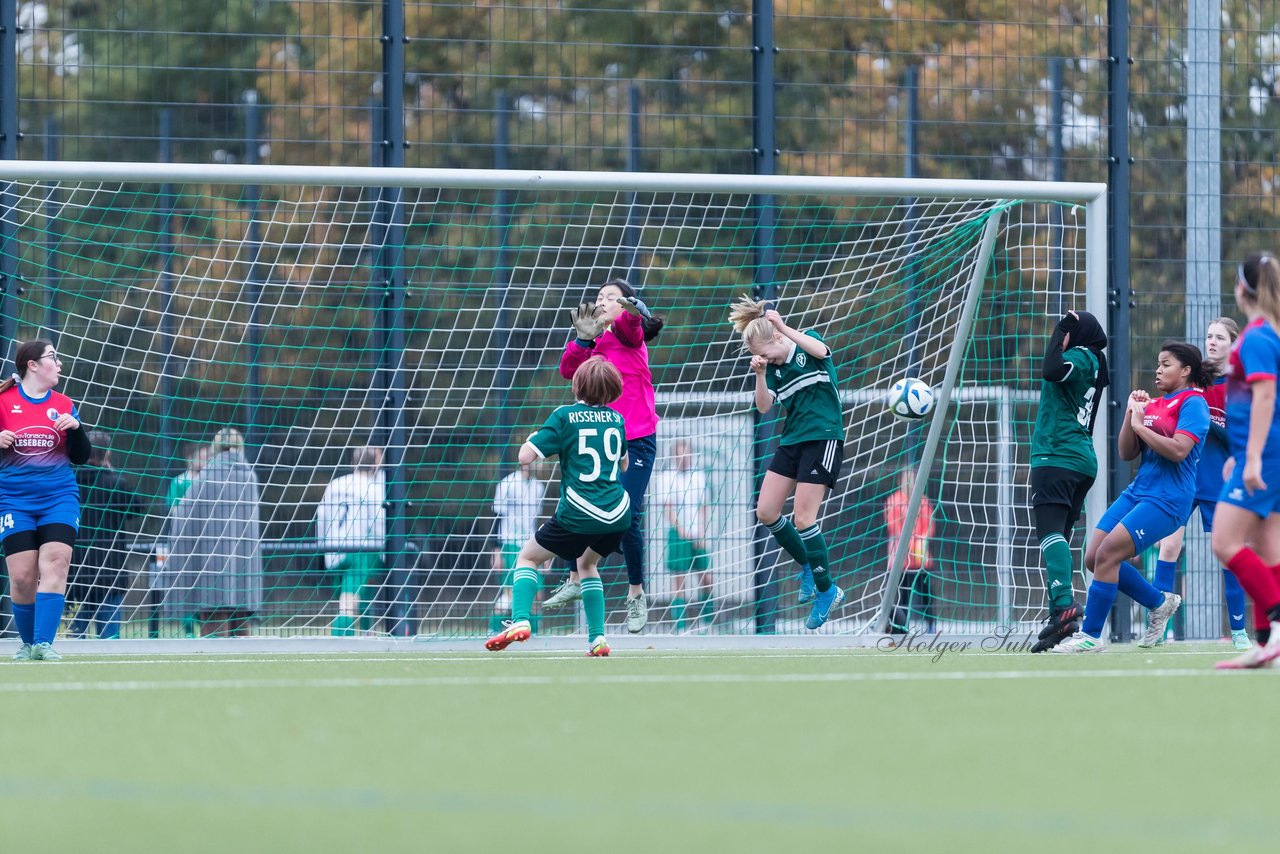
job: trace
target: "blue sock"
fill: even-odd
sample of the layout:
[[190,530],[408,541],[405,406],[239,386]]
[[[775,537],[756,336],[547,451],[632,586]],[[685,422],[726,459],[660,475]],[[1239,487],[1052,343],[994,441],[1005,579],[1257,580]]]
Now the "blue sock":
[[22,642],[28,644],[33,643],[35,618],[35,603],[24,604],[12,603],[13,620]]
[[1246,603],[1246,595],[1238,580],[1233,573],[1223,568],[1224,594],[1228,610],[1229,623],[1232,631],[1239,631],[1245,629]]
[[1084,633],[1096,639],[1100,639],[1107,617],[1115,601],[1118,590],[1118,584],[1099,581],[1095,579],[1091,583],[1088,590],[1082,629]]
[[1145,579],[1141,572],[1127,562],[1123,562],[1120,567],[1118,585],[1119,591],[1125,594],[1146,608],[1153,609],[1160,606],[1164,600],[1164,594]]
[[1152,583],[1155,588],[1163,592],[1173,592],[1176,581],[1177,561],[1173,561],[1157,560],[1154,578]]
[[34,609],[35,613],[35,627],[33,643],[52,643],[62,618],[65,604],[65,596],[61,594],[49,593],[37,593]]

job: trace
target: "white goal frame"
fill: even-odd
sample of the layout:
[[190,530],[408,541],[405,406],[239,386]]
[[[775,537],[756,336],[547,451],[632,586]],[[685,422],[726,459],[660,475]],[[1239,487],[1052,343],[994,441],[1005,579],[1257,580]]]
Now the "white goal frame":
[[[761,197],[790,193],[826,197],[926,198],[944,200],[1001,200],[1078,204],[1084,215],[1084,263],[1086,307],[1107,327],[1107,208],[1105,183],[1042,182],[795,176],[711,175],[671,173],[608,173],[602,172],[345,167],[26,161],[0,162],[0,198],[10,198],[9,182],[82,181],[241,185],[308,185],[417,189],[590,191],[752,194]],[[995,213],[987,225],[983,249],[969,282],[955,338],[920,461],[921,469],[927,471],[943,433],[949,402],[964,393],[955,387],[970,329],[980,300],[990,246],[1001,214]],[[903,537],[892,562],[884,600],[874,625],[865,626],[864,637],[884,633],[890,618],[891,596],[904,566],[908,542]],[[1100,518],[1106,506],[1106,477],[1099,477],[1086,503],[1086,521],[1091,525]],[[1101,472],[1109,465],[1106,418],[1097,418],[1093,437]],[[917,478],[904,525],[910,531],[926,489],[925,478]],[[342,638],[300,640],[300,649],[344,647]],[[138,650],[156,644],[186,651],[202,647],[201,641],[133,643]],[[80,642],[101,650],[124,651],[121,642]],[[1007,477],[1001,473],[1000,503],[1012,506],[1012,488],[1003,488]],[[1002,619],[1008,616],[1007,596],[1003,594],[999,608]],[[367,640],[351,639],[351,648],[369,649]],[[1002,400],[1012,392],[994,388],[987,392]],[[1099,414],[1108,411],[1107,396],[1097,402]],[[212,648],[227,649],[227,640],[211,641]],[[796,638],[777,638],[779,644],[788,645]],[[395,642],[380,638],[379,643],[391,647]],[[0,241],[13,232],[0,230]]]

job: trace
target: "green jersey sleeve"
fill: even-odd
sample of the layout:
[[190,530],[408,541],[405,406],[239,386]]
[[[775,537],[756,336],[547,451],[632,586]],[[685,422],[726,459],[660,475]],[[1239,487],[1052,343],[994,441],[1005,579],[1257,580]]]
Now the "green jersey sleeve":
[[530,436],[527,441],[532,445],[541,458],[558,455],[563,445],[562,437],[564,422],[561,411],[562,408],[557,408],[548,418],[542,427]]

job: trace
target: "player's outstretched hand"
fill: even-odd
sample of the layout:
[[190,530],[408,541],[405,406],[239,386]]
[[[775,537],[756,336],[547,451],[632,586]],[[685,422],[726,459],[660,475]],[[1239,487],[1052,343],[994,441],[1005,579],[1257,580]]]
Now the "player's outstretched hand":
[[601,313],[600,308],[592,303],[583,303],[575,309],[570,310],[570,317],[571,323],[579,339],[587,341],[594,341],[601,334],[607,324]]
[[651,318],[651,312],[643,301],[637,298],[622,296],[617,299],[617,304],[623,308],[629,314],[646,319]]

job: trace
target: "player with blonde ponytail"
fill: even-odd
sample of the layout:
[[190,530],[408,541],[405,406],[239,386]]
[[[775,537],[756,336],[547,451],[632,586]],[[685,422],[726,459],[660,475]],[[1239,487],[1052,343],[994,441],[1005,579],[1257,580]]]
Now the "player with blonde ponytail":
[[[801,568],[799,602],[814,602],[805,626],[812,630],[821,627],[844,599],[844,591],[831,580],[827,545],[818,524],[819,511],[828,489],[835,487],[842,463],[844,434],[843,419],[831,350],[815,331],[800,332],[787,325],[780,314],[765,303],[745,296],[732,305],[728,319],[751,355],[750,369],[755,376],[754,401],[759,413],[768,413],[776,402],[784,407],[786,415],[777,450],[764,477],[756,509],[757,518]],[[782,515],[785,502],[794,493],[793,521]]]

